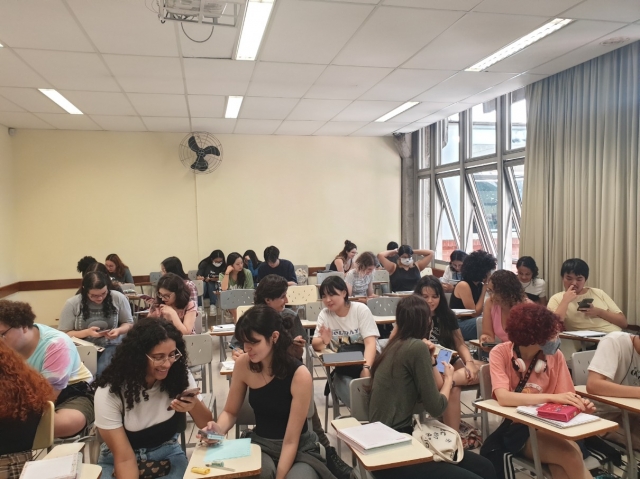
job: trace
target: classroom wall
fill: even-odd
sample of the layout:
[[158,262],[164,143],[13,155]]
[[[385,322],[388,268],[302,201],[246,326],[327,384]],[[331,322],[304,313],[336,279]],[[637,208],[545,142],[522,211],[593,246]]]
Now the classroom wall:
[[[170,255],[180,256],[186,269],[195,269],[199,260],[218,247],[227,253],[253,248],[261,258],[264,248],[273,243],[281,249],[281,256],[298,264],[317,266],[330,262],[341,249],[346,238],[355,242],[361,250],[381,251],[389,240],[397,240],[400,233],[400,160],[390,138],[302,137],[219,135],[224,154],[223,164],[210,175],[195,176],[179,162],[178,145],[185,135],[168,133],[136,133],[22,130],[13,139],[15,212],[17,269],[20,281],[80,277],[75,268],[79,257],[90,254],[102,261],[108,253],[117,252],[136,276],[159,270],[159,261]],[[18,298],[33,302],[39,316],[50,322],[62,308],[61,292],[21,292]]]
[[15,231],[15,192],[13,179],[14,175],[14,165],[13,142],[6,128],[0,126],[0,287],[16,282],[18,280],[17,265],[15,259],[16,254]]

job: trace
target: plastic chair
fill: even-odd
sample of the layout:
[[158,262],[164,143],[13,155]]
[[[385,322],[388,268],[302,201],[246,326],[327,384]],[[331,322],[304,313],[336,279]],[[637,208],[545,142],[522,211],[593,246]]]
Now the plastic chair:
[[318,317],[320,313],[324,307],[322,301],[316,301],[310,302],[305,304],[305,312],[306,320],[309,321],[317,322]]
[[151,284],[155,286],[159,280],[162,276],[162,273],[160,272],[151,272],[149,275],[149,279]]
[[199,304],[203,305],[204,304],[203,300],[205,299],[203,298],[204,292],[204,281],[195,279],[191,281],[193,281],[196,287],[198,296]]
[[192,281],[196,281],[197,279],[197,270],[189,270],[187,273],[188,279],[190,279]]
[[432,268],[428,267],[425,267],[420,273],[421,277],[423,277],[429,275],[433,275],[433,273]]
[[48,401],[42,414],[37,428],[32,447],[33,450],[44,449],[51,447],[54,442],[54,402]]
[[588,367],[595,354],[596,350],[591,350],[587,351],[576,352],[572,354],[572,367],[571,372],[574,385],[586,385],[588,374]]
[[576,346],[580,344],[580,342],[575,340],[561,338],[561,343],[560,348],[565,358],[568,367],[571,371],[573,368],[573,356],[575,352],[580,352],[580,349]]
[[253,305],[254,301],[254,294],[255,290],[251,289],[231,289],[233,290],[221,291],[220,294],[220,309],[225,310],[236,309],[240,306],[249,305]]
[[339,276],[344,279],[344,273],[342,272],[333,271],[329,271],[327,272],[318,272],[317,275],[317,284],[322,284],[322,283],[327,277],[334,276]]
[[369,410],[370,394],[366,389],[370,384],[370,378],[357,378],[352,380],[349,385],[351,408],[350,410],[351,416],[361,422],[365,422],[369,421]]
[[396,310],[397,305],[401,298],[397,297],[381,297],[379,298],[372,298],[367,300],[367,305],[371,311],[374,316],[395,316]]
[[95,378],[97,371],[97,355],[98,355],[96,347],[92,346],[76,345],[77,350],[79,355],[82,362]]
[[380,283],[385,283],[385,284],[378,284],[374,285],[374,291],[377,294],[382,294],[382,287],[386,284],[387,288],[387,291],[390,291],[390,277],[388,271],[382,269],[380,270],[375,270],[373,274],[373,282]]
[[318,299],[318,288],[314,285],[307,285],[303,286],[290,286],[287,291],[288,304],[292,306],[301,305],[306,305],[307,303],[316,302]]
[[253,307],[253,305],[246,305],[242,306],[239,306],[237,309],[237,315],[238,319],[247,311]]
[[205,334],[185,335],[183,337],[186,346],[186,350],[188,357],[188,367],[193,368],[200,367],[202,382],[202,392],[205,394],[212,391],[212,371],[211,364],[213,357],[213,337],[206,333]]
[[[194,333],[197,334],[201,334],[203,331],[203,314],[199,311],[197,311],[196,317],[194,325]],[[204,329],[206,330],[206,326]]]

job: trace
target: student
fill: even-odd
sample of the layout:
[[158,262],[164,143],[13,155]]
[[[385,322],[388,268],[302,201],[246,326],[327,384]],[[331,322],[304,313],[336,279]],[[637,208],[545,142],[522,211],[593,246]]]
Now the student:
[[449,265],[445,270],[441,280],[444,292],[448,293],[452,293],[456,284],[462,280],[461,270],[464,259],[468,256],[467,253],[461,250],[454,250],[450,256],[450,261]]
[[[505,329],[511,309],[518,304],[530,301],[524,292],[523,287],[517,276],[513,272],[506,270],[498,270],[490,276],[486,290],[490,297],[485,300],[483,312],[481,343],[495,343],[496,337],[502,342],[508,341],[508,337]],[[489,352],[489,347],[484,349]]]
[[279,259],[280,252],[276,246],[269,246],[264,251],[265,262],[262,263],[258,269],[258,282],[267,275],[272,274],[277,274],[284,277],[288,282],[289,286],[297,285],[297,278],[293,264],[289,261],[285,259]]
[[[325,307],[319,314],[312,344],[313,348],[318,352],[328,348],[338,353],[342,345],[360,345],[359,349],[363,351],[365,362],[359,377],[369,377],[371,368],[377,352],[379,332],[371,311],[365,304],[349,301],[347,284],[338,276],[330,276],[325,279],[320,288],[320,296]],[[353,378],[340,374],[336,374],[334,380],[336,392],[342,401],[349,407],[350,403],[349,384]]]
[[258,273],[258,268],[262,262],[258,258],[254,250],[247,250],[243,255],[245,267],[250,270],[254,279],[254,284],[257,283]]
[[286,324],[279,313],[269,306],[259,304],[248,310],[238,321],[234,335],[235,339],[244,346],[246,354],[239,357],[236,362],[228,396],[224,409],[217,422],[209,422],[208,430],[224,435],[234,426],[237,415],[249,390],[248,400],[255,413],[255,427],[249,434],[253,443],[259,444],[262,451],[262,466],[259,478],[300,479],[329,478],[333,477],[319,454],[316,434],[307,428],[307,417],[312,395],[312,379],[308,370],[288,352],[293,340],[286,330],[291,326]]
[[67,334],[47,326],[35,323],[35,315],[28,303],[0,299],[0,338],[26,360],[27,364],[41,374],[53,388],[53,394],[45,399],[53,401],[55,405],[54,426],[54,437],[70,437],[82,431],[87,425],[92,423],[94,418],[93,395],[90,384],[93,380],[91,373],[82,363],[76,347]]
[[[467,256],[463,262],[461,271],[462,275],[462,279],[455,287],[450,299],[450,305],[451,309],[467,309],[474,310],[476,316],[480,315],[483,311],[488,279],[491,273],[496,267],[497,262],[495,257],[484,251],[480,250],[473,252]],[[477,338],[477,331],[475,318],[465,318],[458,320],[465,341]]]
[[531,301],[542,304],[543,306],[547,306],[546,283],[542,278],[538,278],[539,271],[535,260],[529,256],[524,256],[519,258],[516,264],[518,278],[522,285],[527,296]]
[[[429,250],[414,250],[408,245],[402,245],[397,251],[389,250],[379,253],[378,258],[383,267],[389,272],[392,291],[396,292],[401,291],[413,291],[420,278],[420,272],[429,265],[433,257],[433,252]],[[393,254],[397,252],[398,258],[397,262],[392,262],[386,257]],[[414,263],[413,257],[413,253],[423,255],[422,259]]]
[[394,241],[392,241],[387,244],[386,249],[387,251],[391,251],[392,253],[386,257],[388,260],[393,263],[397,263],[398,259],[398,256],[397,251],[399,247],[398,243]]
[[190,299],[195,305],[199,305],[198,299],[198,295],[197,288],[193,282],[189,280],[188,275],[184,271],[182,264],[179,258],[173,256],[166,259],[162,261],[161,266],[161,271],[163,274],[172,273],[182,278],[184,282],[188,288],[190,293]]
[[[104,274],[107,280],[107,287],[109,291],[116,291],[123,294],[123,290],[119,283],[112,281],[109,271],[103,263],[95,262],[86,268],[83,277],[87,274],[91,272],[99,272]],[[82,290],[82,286],[77,290],[76,294],[81,294]]]
[[[434,276],[427,275],[421,278],[414,291],[414,295],[422,297],[426,301],[430,311],[430,319],[431,329],[426,337],[432,343],[458,352],[458,359],[453,363],[455,371],[453,378],[456,385],[460,386],[478,383],[478,366],[474,361],[461,333],[456,317],[447,304],[441,282]],[[443,422],[453,428],[459,431],[461,418],[460,387],[452,389],[448,405],[443,414]],[[440,389],[442,386],[442,376],[434,367],[434,375],[436,379],[436,384]]]
[[[398,304],[396,312],[396,326],[388,343],[372,367],[371,395],[369,409],[369,418],[370,422],[379,421],[402,433],[412,434],[413,430],[412,420],[414,411],[418,403],[433,417],[439,417],[447,408],[448,401],[454,382],[454,369],[449,363],[443,363],[445,374],[439,390],[436,385],[432,371],[434,365],[433,350],[425,339],[431,326],[429,319],[431,312],[426,302],[416,295],[412,295],[401,300]],[[445,462],[430,462],[373,472],[376,479],[397,478],[410,479],[437,478],[460,479],[494,479],[496,475],[492,464],[486,459],[476,454],[466,452],[460,464],[452,464]]]
[[131,308],[127,298],[121,293],[108,289],[109,278],[100,272],[89,272],[83,278],[81,292],[66,301],[60,316],[58,329],[72,337],[76,337],[90,342],[105,349],[98,354],[97,370],[96,375],[100,375],[112,360],[117,345],[121,343],[123,335],[127,333],[133,324]]
[[185,344],[181,334],[171,323],[161,319],[143,319],[136,324],[120,346],[114,360],[96,382],[97,388],[95,395],[96,425],[104,442],[101,448],[98,464],[102,467],[103,478],[139,478],[139,463],[169,460],[170,470],[164,479],[182,479],[186,471],[188,461],[178,442],[180,424],[186,422],[184,413],[190,413],[196,426],[202,428],[212,419],[212,414],[202,401],[201,396],[174,398],[187,389],[196,388],[196,384],[187,367],[188,361]]
[[[224,274],[220,274],[219,278],[221,290],[225,291],[233,289],[254,289],[253,277],[250,271],[244,267],[243,257],[238,252],[232,252],[227,258],[227,268]],[[237,309],[230,309],[229,311],[232,316],[234,324],[237,320]]]
[[97,262],[97,261],[94,257],[90,256],[84,256],[78,261],[77,266],[77,272],[84,276],[85,273],[88,267],[92,264]]
[[[602,290],[590,287],[584,287],[589,276],[589,268],[586,262],[576,257],[565,261],[560,269],[565,292],[558,293],[551,297],[548,304],[548,308],[559,316],[567,331],[582,330],[590,330],[608,333],[620,330],[628,325],[625,315],[609,296]],[[593,300],[588,308],[579,308],[578,303],[586,299]]]
[[353,268],[354,264],[354,259],[357,254],[357,246],[349,240],[345,240],[343,249],[334,259],[330,265],[330,271],[334,271],[341,272],[346,274]]
[[[596,409],[590,401],[581,399],[576,393],[563,355],[559,350],[560,341],[557,337],[561,324],[557,316],[541,305],[528,303],[518,305],[513,308],[507,322],[508,342],[501,343],[491,350],[489,358],[493,396],[502,407],[531,406],[544,403],[568,404],[576,407],[581,411],[592,412]],[[575,442],[560,438],[543,430],[537,430],[539,452],[541,461],[550,467],[552,478],[591,479],[591,475],[585,467],[580,449]],[[524,424],[514,423],[506,419],[501,425],[486,441],[481,451],[482,455],[490,455],[493,461],[501,464],[504,452],[523,455],[529,459],[533,459],[528,427]]]
[[2,371],[0,375],[0,479],[19,479],[24,463],[32,459],[32,446],[42,414],[47,406],[48,400],[53,397],[53,389],[46,379],[27,364],[20,355],[7,345],[4,341],[0,341],[0,363]]
[[374,293],[373,276],[375,269],[375,257],[373,253],[367,251],[361,254],[355,261],[355,267],[348,272],[345,277],[345,283],[347,284],[349,296],[365,296],[369,298],[377,297]]
[[160,278],[157,284],[157,296],[154,304],[151,308],[148,317],[155,318],[163,318],[172,323],[180,333],[184,335],[195,334],[195,323],[197,315],[197,307],[189,295],[189,291],[184,281],[178,275],[171,273],[167,273]]
[[[217,297],[215,292],[219,290],[219,275],[225,271],[227,266],[225,262],[225,255],[221,250],[216,249],[206,258],[201,260],[198,266],[197,279],[203,281],[204,290],[203,297],[205,298],[209,298],[211,306],[214,306],[217,302]],[[215,308],[211,307],[211,313],[211,314],[215,315]]]
[[[598,344],[595,354],[589,365],[586,387],[588,393],[605,396],[640,399],[640,336],[620,331],[607,334]],[[604,406],[604,411],[599,415],[619,423],[621,427],[616,431],[607,434],[605,438],[619,444],[624,447],[627,443],[622,425],[622,411],[616,408]],[[640,450],[640,416],[636,413],[629,413],[630,428],[633,450]]]
[[106,257],[105,261],[105,265],[110,274],[114,281],[116,281],[119,283],[134,283],[133,277],[130,271],[128,266],[124,264],[117,254],[111,254]]

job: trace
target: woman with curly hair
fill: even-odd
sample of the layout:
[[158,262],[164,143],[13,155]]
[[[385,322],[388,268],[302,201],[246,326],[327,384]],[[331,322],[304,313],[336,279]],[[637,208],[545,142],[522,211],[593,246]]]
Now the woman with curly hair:
[[[563,355],[559,350],[560,341],[557,336],[561,326],[559,317],[541,305],[529,303],[514,306],[506,324],[509,341],[497,345],[490,353],[489,360],[493,396],[501,406],[515,407],[520,406],[532,406],[543,403],[553,403],[575,406],[581,411],[592,412],[596,409],[589,400],[580,398],[575,392],[574,385]],[[540,459],[550,467],[552,478],[590,479],[591,475],[585,467],[580,449],[576,443],[539,429],[537,433]],[[487,438],[480,452],[502,470],[504,453],[522,454],[529,459],[533,458],[528,427],[524,424],[514,423],[506,419],[493,434]]]
[[532,301],[546,306],[547,304],[546,284],[544,279],[538,277],[539,270],[534,258],[527,256],[522,256],[517,261],[516,265],[518,278],[522,284],[526,295]]
[[101,272],[89,272],[83,277],[81,291],[80,293],[67,300],[60,316],[58,329],[66,333],[70,336],[86,340],[105,349],[98,355],[97,376],[101,374],[110,362],[115,352],[116,347],[133,324],[130,304],[126,297],[120,292],[113,290],[109,290],[110,279]]
[[167,273],[160,278],[157,284],[157,294],[154,305],[151,308],[148,317],[153,318],[163,318],[169,321],[183,334],[195,334],[195,323],[197,316],[197,308],[196,304],[190,297],[190,292],[184,281],[178,275],[171,273]]
[[0,479],[18,479],[25,462],[32,459],[32,454],[31,450],[41,416],[49,399],[53,396],[53,390],[47,380],[27,364],[20,355],[13,351],[4,341],[0,341]]
[[[188,369],[186,348],[182,335],[173,324],[162,319],[143,319],[134,326],[117,350],[112,362],[96,382],[95,405],[96,414],[95,423],[104,441],[98,462],[104,477],[139,478],[138,462],[156,462],[155,467],[165,467],[168,461],[170,469],[165,479],[183,479],[188,461],[178,442],[179,427],[185,420],[184,413],[188,412],[198,427],[203,428],[213,416],[197,394],[196,383]],[[188,389],[195,389],[192,395],[181,395]]]
[[113,279],[115,281],[119,283],[133,283],[133,277],[130,271],[128,266],[124,264],[117,254],[109,254],[106,258],[104,263],[106,267]]
[[488,282],[486,290],[489,294],[489,298],[485,300],[482,325],[481,343],[494,343],[497,336],[502,343],[508,341],[508,337],[505,331],[506,325],[511,309],[518,304],[526,302],[531,302],[527,297],[521,283],[518,278],[513,272],[506,270],[498,270],[491,275]]
[[[485,251],[479,250],[471,253],[464,259],[461,270],[462,279],[455,287],[450,299],[450,307],[453,309],[467,309],[475,311],[475,316],[479,316],[483,310],[487,285],[487,281],[492,271],[496,268],[497,262],[495,257]],[[477,338],[476,320],[472,318],[459,319],[459,324],[463,337],[466,341]]]

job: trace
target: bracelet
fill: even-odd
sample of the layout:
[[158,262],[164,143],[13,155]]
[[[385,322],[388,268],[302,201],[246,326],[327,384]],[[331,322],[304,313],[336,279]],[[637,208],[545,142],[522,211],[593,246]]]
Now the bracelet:
[[371,368],[371,366],[365,364],[364,366],[363,364],[363,369],[367,369],[370,370]]

